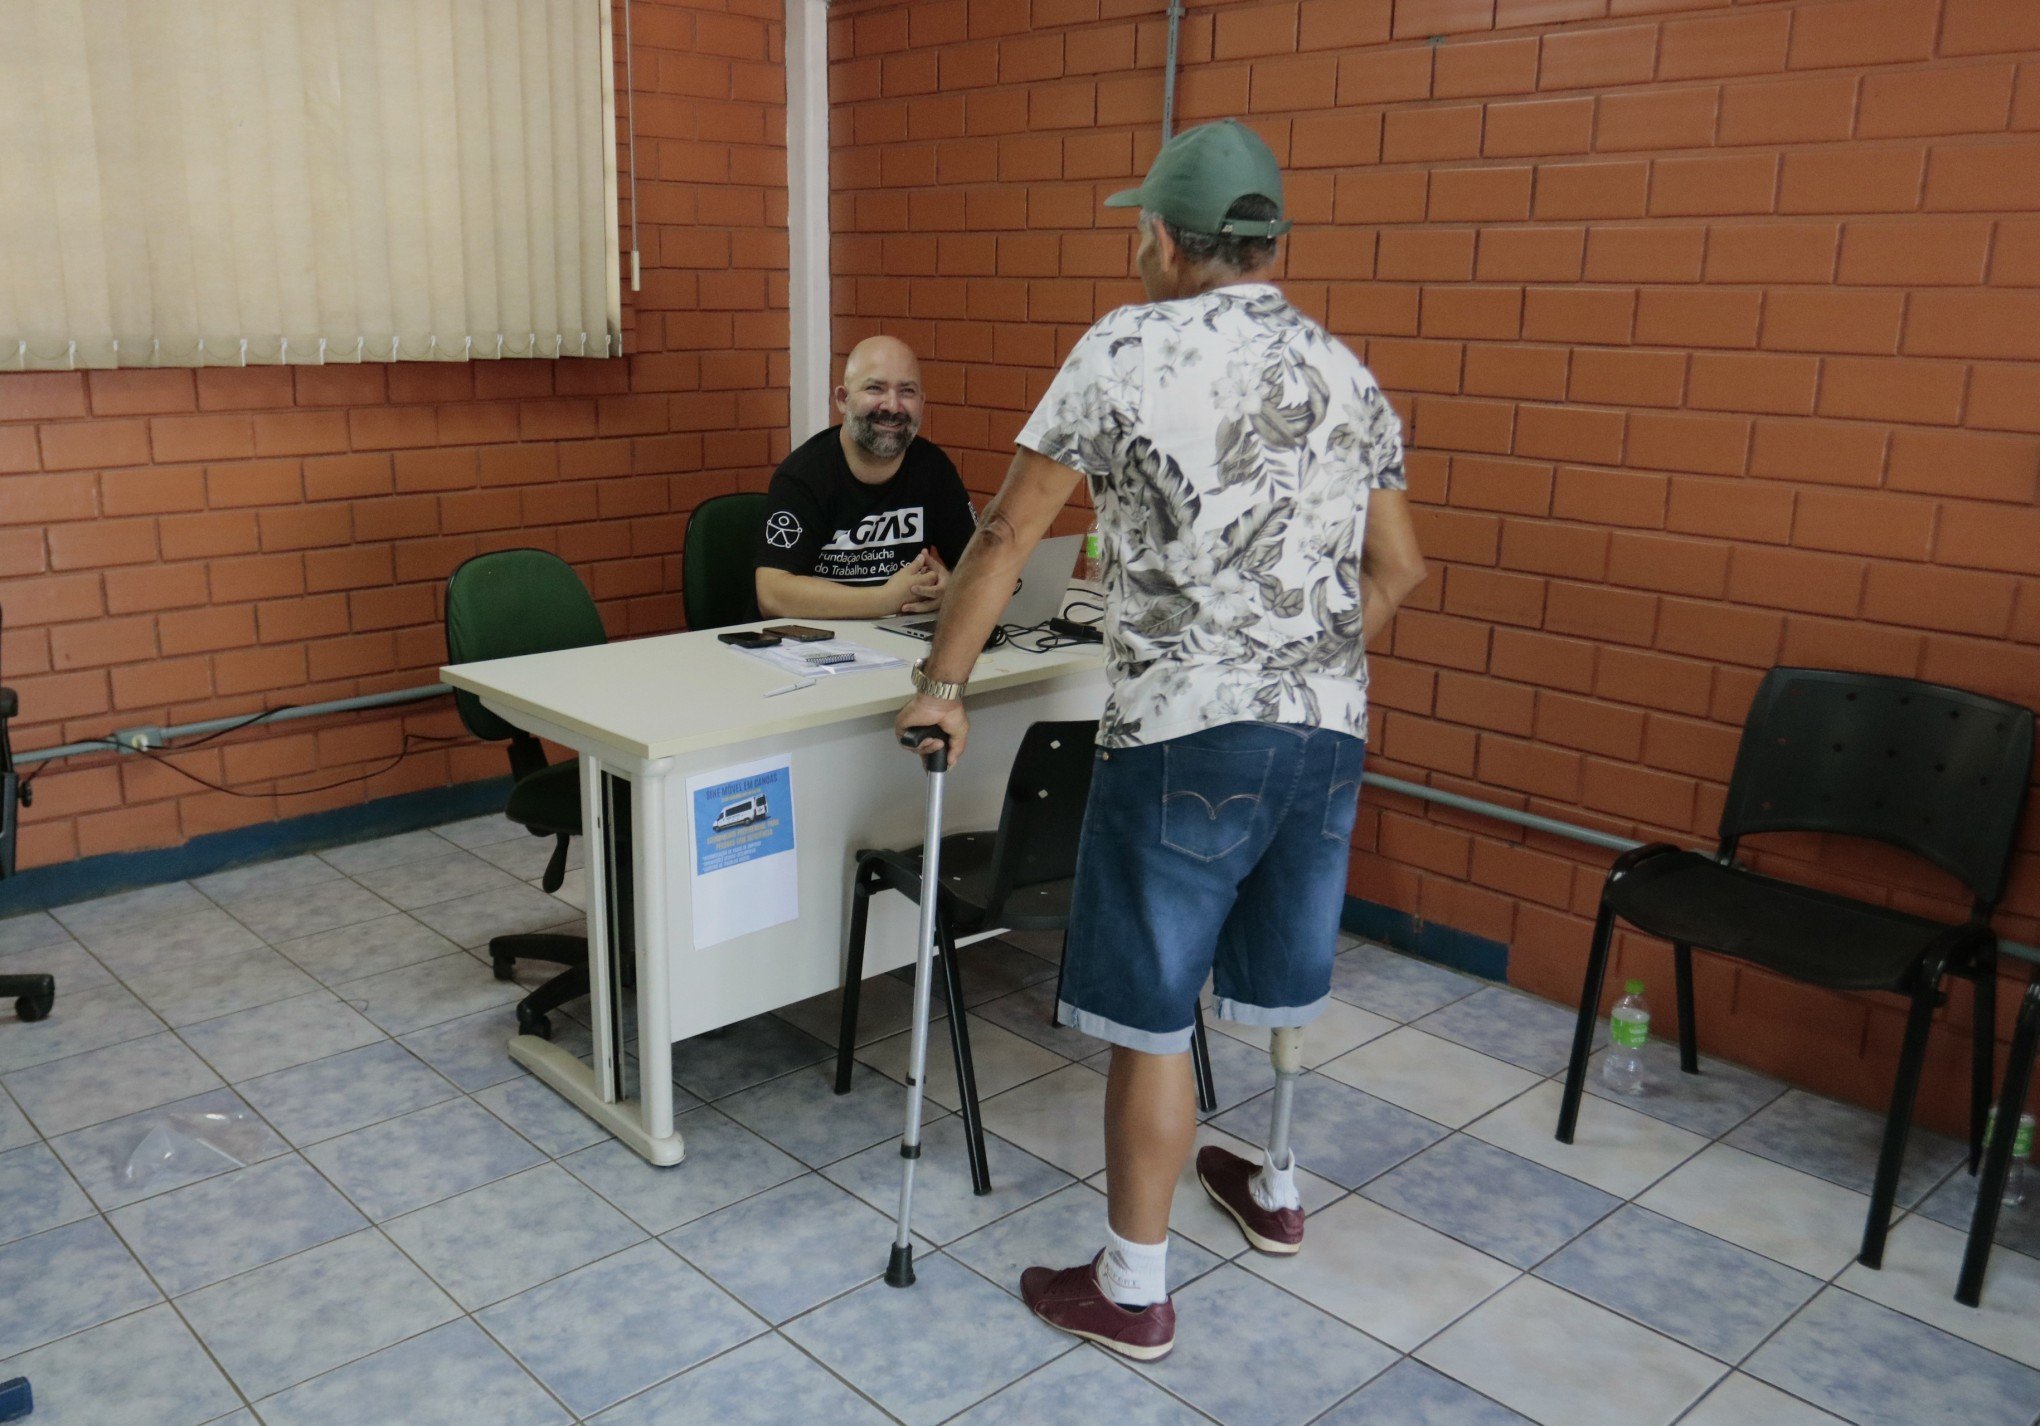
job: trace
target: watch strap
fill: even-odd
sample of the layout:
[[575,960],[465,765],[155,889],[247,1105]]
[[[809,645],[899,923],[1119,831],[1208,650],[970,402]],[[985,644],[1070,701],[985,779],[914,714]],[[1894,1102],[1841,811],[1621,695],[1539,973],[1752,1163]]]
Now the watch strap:
[[946,682],[935,679],[926,672],[924,666],[926,660],[922,659],[914,662],[911,668],[911,676],[914,688],[921,694],[941,700],[956,701],[961,699],[967,686],[967,682]]

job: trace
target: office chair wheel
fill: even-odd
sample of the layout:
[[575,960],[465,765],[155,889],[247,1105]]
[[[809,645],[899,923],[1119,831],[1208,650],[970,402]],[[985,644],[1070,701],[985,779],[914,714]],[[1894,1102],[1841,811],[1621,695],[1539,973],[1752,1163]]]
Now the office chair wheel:
[[533,1035],[542,1039],[551,1040],[552,1029],[549,1017],[546,1013],[530,1010],[521,1005],[516,1010],[519,1033]]
[[511,981],[515,979],[515,957],[504,957],[502,958],[492,958],[492,970],[495,979],[499,981]]
[[50,1014],[53,1007],[54,993],[49,993],[28,995],[18,998],[15,1003],[16,1011],[21,1020],[30,1022],[43,1020]]

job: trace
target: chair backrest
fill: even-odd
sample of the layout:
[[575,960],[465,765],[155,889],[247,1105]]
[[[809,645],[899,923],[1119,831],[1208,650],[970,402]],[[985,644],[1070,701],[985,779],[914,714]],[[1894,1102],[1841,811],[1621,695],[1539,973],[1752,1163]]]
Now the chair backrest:
[[[15,849],[18,832],[18,801],[23,795],[13,759],[9,723],[18,713],[18,700],[14,690],[0,685],[0,881],[15,875]],[[4,645],[4,613],[0,613],[0,645]]]
[[1092,773],[1097,721],[1033,723],[1024,736],[1011,769],[993,851],[993,880],[989,908],[995,916],[1012,891],[1074,877],[1078,842]]
[[756,555],[767,508],[767,496],[755,491],[713,497],[696,508],[689,517],[684,538],[682,577],[685,615],[690,630],[710,629],[754,621],[760,617],[755,596]]
[[1765,674],[1746,720],[1721,822],[1723,851],[1731,855],[1738,837],[1781,830],[1833,833],[1881,840],[1920,856],[1963,881],[1985,910],[2001,896],[2033,764],[2035,719],[2032,710],[1981,695],[1911,679],[1840,671],[1779,667]]
[[[445,598],[445,629],[450,662],[457,664],[603,644],[607,635],[589,591],[568,564],[551,553],[534,549],[514,549],[478,555],[462,563],[449,578]],[[474,695],[456,690],[455,701],[464,725],[476,736],[490,741],[529,737],[485,708]]]

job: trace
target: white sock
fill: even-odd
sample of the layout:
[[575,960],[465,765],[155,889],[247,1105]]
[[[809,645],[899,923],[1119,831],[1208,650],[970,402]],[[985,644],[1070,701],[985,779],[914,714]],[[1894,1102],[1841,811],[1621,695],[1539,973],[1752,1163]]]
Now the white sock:
[[1300,1207],[1300,1197],[1294,1181],[1295,1158],[1292,1151],[1288,1156],[1288,1163],[1278,1168],[1274,1163],[1271,1154],[1264,1149],[1262,1166],[1249,1180],[1250,1194],[1261,1208],[1272,1211]]
[[1108,1226],[1106,1248],[1099,1262],[1097,1274],[1101,1287],[1108,1298],[1122,1307],[1138,1310],[1167,1300],[1166,1275],[1167,1240],[1154,1244],[1140,1244],[1120,1237]]

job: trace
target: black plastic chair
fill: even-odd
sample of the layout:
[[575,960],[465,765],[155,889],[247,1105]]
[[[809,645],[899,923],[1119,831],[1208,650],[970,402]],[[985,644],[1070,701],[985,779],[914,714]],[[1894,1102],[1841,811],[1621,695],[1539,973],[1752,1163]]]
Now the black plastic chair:
[[[1616,860],[1605,883],[1591,945],[1557,1131],[1559,1141],[1572,1143],[1616,917],[1674,945],[1682,1071],[1698,1072],[1691,953],[1698,946],[1828,989],[1894,991],[1911,999],[1859,1261],[1875,1269],[1881,1259],[1931,1023],[1945,974],[1969,978],[1975,986],[1969,1167],[1975,1172],[1992,1088],[1997,940],[1989,922],[2005,883],[2032,765],[2035,715],[2028,709],[1968,692],[1903,678],[1802,668],[1774,668],[1763,678],[1745,723],[1720,825],[1720,845],[1712,856],[1660,843],[1634,849]],[[1742,837],[1769,832],[1812,832],[1876,839],[1915,854],[1959,879],[1973,897],[1968,920],[1951,925],[1748,871],[1734,861]]]
[[2019,1121],[2030,1096],[2036,1061],[2040,1051],[2040,967],[2036,971],[2023,997],[2017,1016],[1998,1107],[1997,1121],[1987,1144],[1978,1181],[1978,1199],[1974,1209],[1955,1296],[1958,1303],[1978,1307],[2010,1169]]
[[[949,834],[942,839],[936,963],[941,973],[974,1189],[980,1196],[991,1190],[955,937],[986,930],[1065,931],[1068,926],[1078,843],[1094,757],[1095,721],[1040,722],[1027,729],[1009,775],[999,826],[995,831]],[[861,850],[856,854],[852,909],[843,988],[835,1093],[846,1094],[851,1086],[870,897],[882,890],[895,890],[920,904],[922,847],[899,850]],[[1201,1107],[1211,1109],[1210,1068],[1200,1009],[1194,1022],[1193,1047]]]
[[[18,696],[13,690],[0,685],[0,881],[15,875],[18,820],[17,807],[29,805],[33,794],[21,784],[13,761],[9,725],[19,712]],[[55,999],[55,979],[49,974],[0,975],[0,1000],[14,998],[17,1015],[24,1021],[39,1021],[50,1015]]]
[[768,499],[764,493],[744,492],[713,497],[699,505],[689,516],[683,542],[682,584],[685,615],[689,630],[712,629],[756,621],[760,617],[755,594],[755,568]]
[[[589,592],[572,569],[555,555],[534,549],[515,549],[479,555],[464,562],[450,575],[445,596],[445,627],[450,662],[467,663],[606,643],[606,634]],[[455,691],[455,702],[465,727],[478,738],[506,742],[514,781],[505,815],[535,836],[552,836],[556,843],[540,884],[550,894],[563,884],[570,839],[584,830],[577,758],[551,765],[538,738],[491,713],[473,694]],[[550,1039],[550,1011],[589,992],[588,945],[585,936],[560,933],[498,935],[490,941],[490,957],[497,980],[512,980],[517,959],[539,959],[569,967],[524,997],[515,1008],[520,1032]]]

